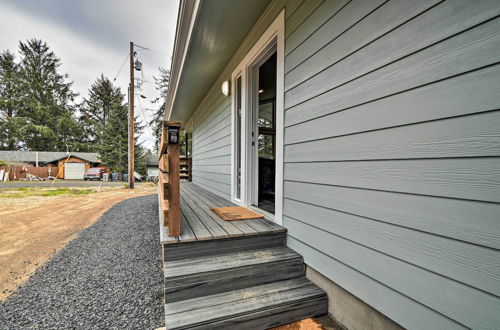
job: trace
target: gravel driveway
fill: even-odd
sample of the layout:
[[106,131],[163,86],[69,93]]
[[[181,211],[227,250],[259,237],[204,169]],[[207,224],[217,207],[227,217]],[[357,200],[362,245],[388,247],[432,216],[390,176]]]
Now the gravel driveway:
[[86,229],[33,275],[26,284],[4,302],[0,304],[0,329],[151,329],[164,326],[162,299],[162,273],[160,267],[160,257],[157,200],[156,194],[124,200],[115,205],[108,211],[92,226]]

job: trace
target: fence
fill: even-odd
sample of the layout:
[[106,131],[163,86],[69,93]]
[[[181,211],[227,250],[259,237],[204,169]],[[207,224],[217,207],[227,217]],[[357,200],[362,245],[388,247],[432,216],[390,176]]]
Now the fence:
[[59,167],[45,167],[23,166],[0,166],[0,171],[3,170],[6,172],[9,172],[9,181],[18,180],[24,178],[26,178],[28,174],[42,178],[46,178],[49,176],[57,177],[56,176],[59,170]]
[[192,159],[189,157],[184,156],[180,156],[180,179],[183,180],[192,181]]

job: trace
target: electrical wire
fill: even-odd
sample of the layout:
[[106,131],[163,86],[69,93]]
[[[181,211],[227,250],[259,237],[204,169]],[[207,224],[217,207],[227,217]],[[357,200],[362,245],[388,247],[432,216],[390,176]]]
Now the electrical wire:
[[113,80],[113,82],[115,82],[118,76],[121,72],[124,66],[127,61],[128,57],[129,59],[129,55],[128,53],[124,61],[120,67],[117,74],[115,76]]
[[142,104],[140,98],[138,98],[139,103],[139,107],[141,110],[143,117],[145,123],[151,136],[154,137],[154,136],[151,129],[149,122],[148,122],[144,111],[142,107]]
[[167,54],[167,53],[156,50],[155,50],[148,48],[144,47],[134,44],[134,46],[136,46],[140,48],[140,50],[150,51],[151,52],[160,54],[168,56],[171,56],[171,54]]

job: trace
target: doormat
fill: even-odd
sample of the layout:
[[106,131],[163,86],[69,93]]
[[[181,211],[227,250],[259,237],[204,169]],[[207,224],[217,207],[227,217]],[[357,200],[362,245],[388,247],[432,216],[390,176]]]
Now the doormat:
[[226,221],[241,220],[264,218],[264,216],[247,208],[239,206],[231,207],[212,208],[210,209],[222,219]]

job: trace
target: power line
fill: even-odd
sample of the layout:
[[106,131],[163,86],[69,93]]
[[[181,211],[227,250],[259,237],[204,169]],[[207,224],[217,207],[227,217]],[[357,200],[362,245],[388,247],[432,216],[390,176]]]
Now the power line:
[[154,136],[152,132],[151,128],[144,112],[140,98],[138,98],[139,104],[139,106],[141,110],[145,124],[148,129],[151,136],[154,137]]
[[158,51],[159,50],[154,50],[149,48],[138,46],[139,47],[143,50],[152,52],[168,56],[172,56],[171,55],[164,52]]
[[129,55],[128,53],[120,68],[117,74],[116,73],[114,80],[113,78],[113,82],[115,82],[118,76],[122,70],[129,57]]

